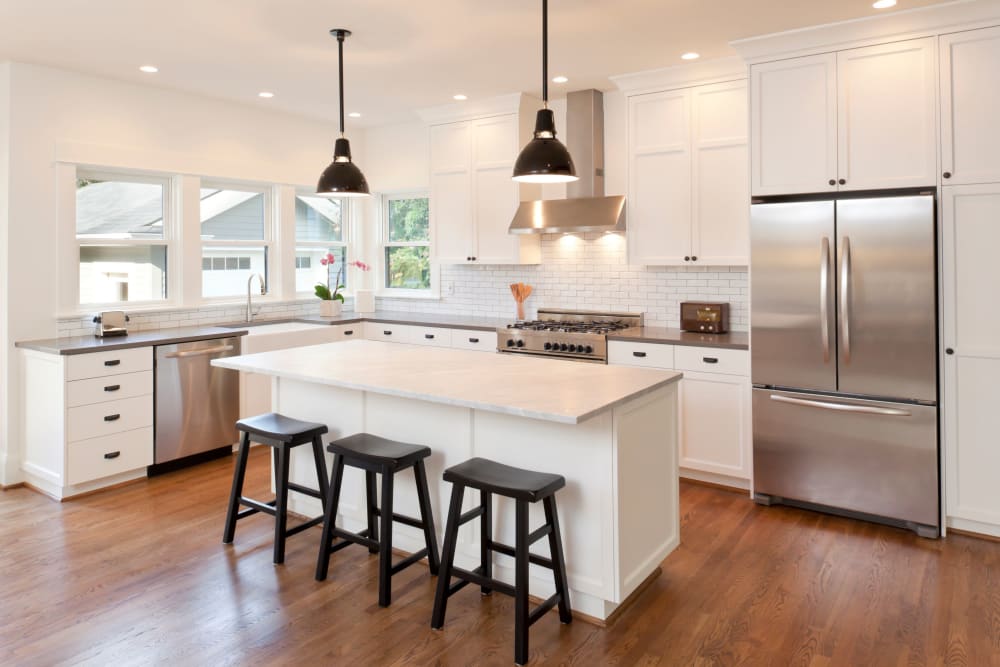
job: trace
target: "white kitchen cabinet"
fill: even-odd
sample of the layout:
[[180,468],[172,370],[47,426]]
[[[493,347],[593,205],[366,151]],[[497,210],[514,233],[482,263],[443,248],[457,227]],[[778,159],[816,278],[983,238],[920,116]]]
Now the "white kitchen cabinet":
[[437,262],[447,264],[471,263],[488,264],[531,264],[540,262],[540,238],[535,235],[510,235],[508,229],[519,202],[518,184],[511,179],[513,165],[521,146],[520,121],[517,112],[435,125],[430,127],[430,146],[431,182],[430,211],[432,231],[432,251]]
[[949,185],[1000,182],[1000,88],[997,84],[1000,67],[1000,26],[945,35],[940,38],[941,110],[941,156],[942,184]]
[[646,265],[738,265],[747,263],[749,238],[747,168],[746,81],[739,80],[629,97],[629,254],[634,263]]
[[752,473],[752,451],[749,364],[749,352],[742,350],[613,340],[608,343],[609,364],[627,365],[683,371],[684,375],[680,384],[680,476],[749,489]]
[[24,459],[22,465],[27,482],[47,495],[60,499],[144,476],[146,466],[153,464],[153,356],[151,347],[136,348],[69,355],[23,350],[24,370]]
[[753,65],[751,69],[751,191],[754,196],[928,186],[937,183],[937,159],[936,46],[934,38],[921,38]]
[[943,196],[943,293],[944,339],[943,426],[946,460],[946,514],[949,526],[1000,536],[1000,487],[997,483],[997,472],[1000,468],[1000,384],[1000,309],[995,307],[997,289],[1000,284],[1000,265],[996,260],[996,248],[1000,246],[1000,184],[946,187]]
[[496,331],[486,331],[474,330],[454,329],[451,333],[451,347],[455,348],[485,352],[497,352],[497,335]]
[[412,326],[371,321],[364,322],[365,338],[369,340],[377,340],[385,342],[404,343],[414,343],[416,338],[416,329]]
[[837,187],[837,54],[821,54],[753,65],[750,70],[751,122],[751,191],[756,196],[834,191]]
[[936,45],[934,37],[841,51],[837,55],[838,102],[838,181],[840,190],[864,190],[935,185],[937,181]]

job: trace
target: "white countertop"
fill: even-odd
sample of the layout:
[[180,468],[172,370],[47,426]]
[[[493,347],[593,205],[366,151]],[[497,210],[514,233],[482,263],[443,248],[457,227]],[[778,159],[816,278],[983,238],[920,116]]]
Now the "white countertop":
[[363,340],[353,340],[212,360],[214,366],[352,389],[571,424],[582,422],[599,413],[680,379],[683,375],[677,372],[522,356]]

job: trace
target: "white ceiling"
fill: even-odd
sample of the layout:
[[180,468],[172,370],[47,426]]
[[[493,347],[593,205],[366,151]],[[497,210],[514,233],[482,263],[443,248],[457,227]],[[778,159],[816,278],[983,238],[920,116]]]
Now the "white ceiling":
[[[363,117],[348,124],[372,125],[412,118],[413,110],[448,103],[457,91],[473,99],[521,91],[540,95],[540,4],[539,0],[101,0],[0,0],[0,60],[40,63],[124,80],[181,90],[323,118],[336,118],[336,41],[328,35],[328,28],[345,27],[354,31],[345,48],[347,110],[363,112]],[[591,87],[612,89],[608,76],[681,64],[680,53],[697,50],[705,59],[734,55],[727,43],[735,39],[876,14],[867,0],[550,0],[550,76],[568,75],[570,83],[551,86],[551,97],[561,97],[561,91]],[[941,3],[937,0],[900,0],[894,11]],[[136,68],[144,63],[159,66],[159,74],[143,74]],[[272,100],[257,99],[262,89],[276,93]]]

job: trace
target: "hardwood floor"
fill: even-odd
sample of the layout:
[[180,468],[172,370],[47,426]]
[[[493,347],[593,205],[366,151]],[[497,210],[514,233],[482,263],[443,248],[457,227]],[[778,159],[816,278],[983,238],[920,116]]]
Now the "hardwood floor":
[[[232,463],[227,459],[61,504],[22,488],[0,492],[0,664],[201,665],[255,664],[366,665],[504,665],[512,663],[512,599],[498,595],[483,599],[471,587],[451,599],[444,632],[429,629],[435,582],[422,567],[409,568],[393,579],[393,604],[388,610],[377,607],[377,559],[358,546],[334,554],[327,582],[313,581],[319,527],[288,539],[285,566],[271,565],[272,524],[266,515],[240,521],[234,546],[220,544]],[[663,563],[663,573],[611,629],[578,622],[562,627],[553,613],[531,628],[532,664],[619,665],[1000,665],[1000,544],[957,535],[942,541],[925,540],[900,530],[782,507],[759,508],[742,495],[690,484],[682,484],[682,546]],[[267,452],[261,448],[252,456],[246,492],[267,496]]]

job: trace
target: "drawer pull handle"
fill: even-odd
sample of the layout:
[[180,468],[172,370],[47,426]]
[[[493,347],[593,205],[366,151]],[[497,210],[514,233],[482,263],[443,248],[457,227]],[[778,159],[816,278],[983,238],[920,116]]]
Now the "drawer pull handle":
[[349,336],[354,334],[353,330],[345,330],[344,333],[345,336]]
[[110,367],[120,365],[121,361],[120,359],[116,359],[114,360],[110,360],[104,361],[104,365],[108,367]]
[[111,452],[108,452],[103,455],[105,459],[112,459],[116,458],[120,456],[120,451],[115,451]]
[[633,351],[633,353],[632,353],[634,357],[643,358],[647,356],[646,352]]
[[434,339],[435,337],[435,335],[431,334],[426,334],[424,335],[425,339]]
[[114,414],[112,415],[108,415],[104,417],[104,421],[109,422],[115,421],[119,419],[121,415],[119,414]]
[[105,386],[104,389],[105,392],[111,392],[118,391],[120,388],[120,384],[117,384],[113,385]]
[[471,343],[475,344],[480,342],[480,339],[478,338],[470,338],[467,340]]
[[719,362],[718,358],[712,357],[703,357],[703,362],[706,363],[711,364],[715,364]]
[[384,330],[383,333],[383,335],[392,335],[392,331],[386,330]]

